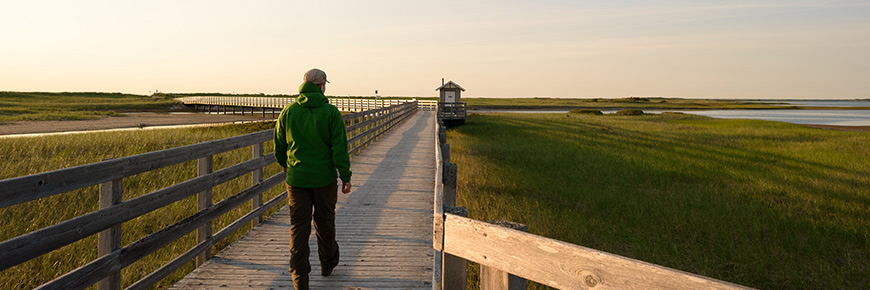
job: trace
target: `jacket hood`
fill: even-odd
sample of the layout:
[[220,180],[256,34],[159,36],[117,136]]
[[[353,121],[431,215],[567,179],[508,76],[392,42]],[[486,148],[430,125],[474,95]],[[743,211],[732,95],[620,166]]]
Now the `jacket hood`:
[[323,94],[319,86],[313,83],[309,82],[304,82],[299,88],[299,95],[295,101],[303,107],[319,107],[323,105],[329,103],[327,99]]

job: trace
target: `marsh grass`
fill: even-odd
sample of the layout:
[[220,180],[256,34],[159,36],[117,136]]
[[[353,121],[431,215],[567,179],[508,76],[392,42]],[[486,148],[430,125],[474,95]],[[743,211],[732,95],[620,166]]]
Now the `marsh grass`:
[[[111,132],[55,136],[0,139],[0,179],[4,179],[91,163],[110,158],[122,157],[240,135],[273,128],[273,122],[198,128]],[[6,240],[97,209],[99,196],[98,186],[86,188],[1,209],[0,240]],[[28,289],[33,288],[87,263],[96,258],[96,235],[85,239],[4,271],[0,275],[0,289]],[[185,199],[122,224],[122,243],[126,245],[196,213],[196,194]],[[196,160],[139,174],[123,179],[124,201],[195,177],[197,173]],[[122,286],[128,286],[195,245],[194,232],[122,270]],[[251,173],[213,188],[213,202],[217,202],[251,186]],[[251,159],[251,146],[213,156],[214,171]],[[215,220],[212,226],[215,233],[249,211],[251,207],[250,201]],[[195,268],[191,262],[158,284],[157,288],[166,288]],[[247,225],[216,246],[215,251],[222,249],[245,233],[249,229]],[[279,173],[280,167],[274,163],[264,169],[264,178]],[[269,200],[284,191],[280,186],[264,193],[264,200]],[[264,153],[273,152],[272,142],[265,142]]]
[[[870,284],[870,175],[869,134],[815,129],[785,123],[744,120],[722,120],[690,115],[599,116],[574,114],[471,114],[466,124],[447,131],[452,161],[458,164],[458,205],[467,207],[471,218],[482,220],[502,219],[527,224],[531,233],[731,282],[764,289],[863,288]],[[474,265],[468,282],[476,287],[478,274]],[[546,288],[534,283],[532,288]]]
[[122,115],[113,110],[143,110],[168,109],[177,103],[171,99],[116,93],[53,93],[31,92],[0,92],[0,124],[18,121],[53,120],[87,120],[96,119],[102,116],[117,116]]
[[604,115],[602,114],[604,113],[597,109],[573,109],[568,112],[571,114],[580,114],[599,115]]

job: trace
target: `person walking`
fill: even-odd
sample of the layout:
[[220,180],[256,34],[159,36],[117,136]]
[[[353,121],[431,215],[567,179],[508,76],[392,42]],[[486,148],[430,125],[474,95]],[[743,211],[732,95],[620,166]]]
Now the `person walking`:
[[317,238],[318,254],[322,269],[320,274],[329,277],[339,262],[339,247],[335,237],[335,207],[337,200],[337,177],[342,181],[341,190],[345,195],[351,191],[351,174],[347,143],[346,128],[341,114],[337,108],[329,103],[324,94],[327,80],[325,71],[314,68],[305,73],[295,102],[283,108],[276,124],[274,138],[276,160],[286,173],[286,183],[291,220],[290,235],[290,260],[289,271],[292,275],[294,288],[298,290],[309,289],[309,275],[311,268],[309,260],[310,250],[308,243],[311,230],[312,215]]

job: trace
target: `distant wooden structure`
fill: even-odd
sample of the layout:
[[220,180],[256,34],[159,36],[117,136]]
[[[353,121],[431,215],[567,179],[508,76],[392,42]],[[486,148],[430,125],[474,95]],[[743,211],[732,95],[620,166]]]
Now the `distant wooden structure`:
[[466,90],[459,85],[451,81],[449,81],[441,86],[435,90],[440,92],[440,96],[438,106],[438,118],[449,126],[465,124],[466,116],[466,103],[461,102],[461,92]]

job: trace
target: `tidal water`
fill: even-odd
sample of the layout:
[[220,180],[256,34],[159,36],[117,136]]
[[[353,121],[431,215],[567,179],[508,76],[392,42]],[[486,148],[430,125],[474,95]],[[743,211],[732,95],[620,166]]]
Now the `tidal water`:
[[870,110],[709,110],[707,111],[683,111],[684,113],[693,114],[725,119],[751,119],[776,121],[798,124],[831,125],[846,126],[870,126]]
[[[656,114],[664,112],[680,112],[688,114],[693,114],[725,119],[753,119],[785,122],[797,124],[852,126],[870,126],[870,110],[675,110],[644,110],[644,112]],[[837,107],[870,107],[870,101],[810,100],[770,100],[766,102],[780,102],[790,106]],[[568,110],[472,110],[468,113],[567,113]],[[602,110],[606,115],[616,112],[615,110]]]

